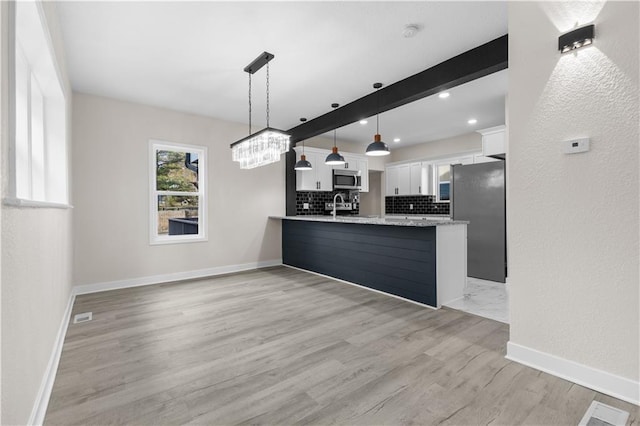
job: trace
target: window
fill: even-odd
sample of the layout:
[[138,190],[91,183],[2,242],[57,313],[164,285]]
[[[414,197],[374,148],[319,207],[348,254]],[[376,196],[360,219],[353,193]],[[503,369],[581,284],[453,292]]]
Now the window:
[[150,140],[150,244],[159,244],[206,241],[206,199],[205,195],[206,175],[206,147],[193,146]]
[[49,42],[48,31],[39,2],[13,2],[15,41],[12,58],[13,88],[12,95],[13,119],[11,123],[11,181],[10,198],[18,204],[28,205],[32,202],[64,204],[68,204],[68,186],[66,132],[66,105],[64,92],[60,80],[52,47]]
[[440,164],[436,165],[435,169],[436,177],[435,181],[436,183],[436,187],[437,201],[441,202],[450,201],[450,186],[451,168],[449,163],[445,164]]

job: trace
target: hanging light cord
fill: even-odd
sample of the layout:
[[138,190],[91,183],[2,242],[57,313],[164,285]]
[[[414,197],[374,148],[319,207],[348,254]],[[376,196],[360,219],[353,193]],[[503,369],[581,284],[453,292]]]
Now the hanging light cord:
[[376,124],[376,134],[379,134],[379,89],[380,88],[376,89],[377,94],[376,99],[377,97],[377,105]]
[[334,129],[334,147],[336,147],[336,129]]
[[248,84],[249,89],[248,93],[249,109],[249,135],[251,135],[252,127],[251,119],[252,117],[252,108],[251,89],[252,89],[251,82],[251,73],[248,73],[249,77],[249,86]]
[[269,64],[267,61],[266,68],[267,68],[266,73],[266,123],[267,129],[269,126],[270,111],[269,106],[269,87],[270,83],[269,78]]

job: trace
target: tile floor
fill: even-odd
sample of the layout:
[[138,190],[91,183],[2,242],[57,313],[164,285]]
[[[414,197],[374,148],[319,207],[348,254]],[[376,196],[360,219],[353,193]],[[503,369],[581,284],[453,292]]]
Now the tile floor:
[[509,323],[508,293],[507,288],[507,284],[467,277],[467,286],[462,299],[446,304],[448,307],[466,312],[505,323]]

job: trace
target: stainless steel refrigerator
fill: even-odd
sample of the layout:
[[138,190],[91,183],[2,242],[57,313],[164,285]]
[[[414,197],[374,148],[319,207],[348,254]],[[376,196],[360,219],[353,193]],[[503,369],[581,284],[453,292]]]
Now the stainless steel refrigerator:
[[467,165],[453,165],[451,169],[451,215],[454,220],[465,220],[470,222],[467,228],[468,247],[467,258],[467,276],[505,283],[506,273],[506,217],[505,186],[505,165],[504,161],[491,162]]

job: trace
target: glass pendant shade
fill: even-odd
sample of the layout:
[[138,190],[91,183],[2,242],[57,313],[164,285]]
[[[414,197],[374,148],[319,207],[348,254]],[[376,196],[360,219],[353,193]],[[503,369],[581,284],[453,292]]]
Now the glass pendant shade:
[[377,133],[374,137],[374,142],[369,144],[366,150],[366,155],[371,156],[384,156],[390,154],[389,148],[386,143],[381,140],[381,135]]
[[300,160],[295,164],[294,169],[304,171],[308,170],[312,170],[312,166],[310,162],[306,160],[306,156],[302,153]]
[[335,145],[332,149],[332,153],[331,153],[326,157],[325,164],[328,165],[341,165],[345,164],[345,160],[343,156],[338,153],[338,149]]
[[232,159],[239,163],[241,169],[250,169],[279,161],[282,153],[286,153],[289,149],[290,135],[282,131],[268,127],[264,129],[232,144]]

